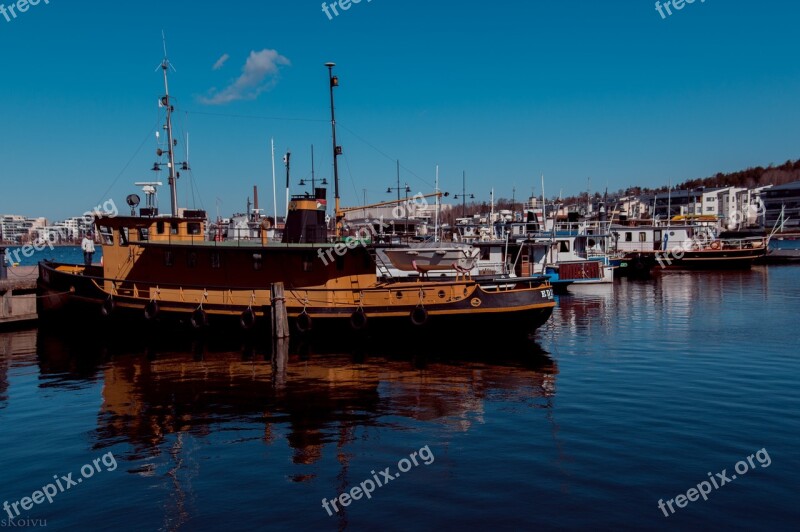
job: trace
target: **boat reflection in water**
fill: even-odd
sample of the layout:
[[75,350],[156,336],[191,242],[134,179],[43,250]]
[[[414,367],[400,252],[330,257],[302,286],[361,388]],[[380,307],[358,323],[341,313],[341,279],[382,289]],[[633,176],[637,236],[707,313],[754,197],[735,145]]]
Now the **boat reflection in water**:
[[[323,349],[316,345],[294,345],[290,351],[271,353],[271,347],[208,339],[208,344],[190,338],[165,340],[149,345],[140,338],[114,342],[99,339],[89,346],[68,341],[67,336],[40,332],[38,344],[40,371],[51,384],[75,378],[103,378],[102,401],[98,414],[95,445],[100,448],[125,443],[132,445],[132,455],[126,457],[137,474],[162,476],[164,463],[185,452],[182,436],[191,435],[194,442],[207,438],[226,439],[235,444],[260,439],[274,453],[290,452],[290,460],[270,475],[273,483],[282,476],[292,483],[305,482],[325,473],[332,456],[343,470],[358,451],[347,448],[355,441],[380,440],[380,446],[392,439],[386,432],[401,434],[409,428],[433,422],[437,432],[465,433],[484,421],[486,401],[501,398],[525,408],[551,409],[555,392],[556,364],[534,341],[504,347],[493,338],[494,347],[407,345],[388,350],[379,345],[360,344],[348,354],[336,347]],[[334,494],[337,486],[326,486]]]
[[8,398],[7,393],[9,385],[8,378],[8,371],[11,360],[11,354],[13,353],[11,343],[13,337],[10,335],[2,335],[0,338],[0,409],[5,408]]
[[613,286],[593,285],[577,287],[569,294],[557,296],[558,305],[550,321],[541,329],[539,338],[556,354],[567,353],[577,345],[606,346],[610,338],[623,334],[640,339],[640,345],[633,343],[628,347],[647,349],[649,344],[661,337],[668,338],[676,349],[686,349],[689,328],[703,321],[711,313],[724,316],[719,320],[724,323],[739,319],[747,314],[740,315],[740,302],[746,300],[767,304],[769,289],[769,268],[757,265],[747,270],[722,270],[709,275],[701,276],[691,272],[676,271],[647,280],[637,279],[622,279]]
[[6,408],[8,404],[9,374],[13,364],[18,366],[35,365],[36,341],[36,335],[34,331],[30,330],[0,332],[0,409]]

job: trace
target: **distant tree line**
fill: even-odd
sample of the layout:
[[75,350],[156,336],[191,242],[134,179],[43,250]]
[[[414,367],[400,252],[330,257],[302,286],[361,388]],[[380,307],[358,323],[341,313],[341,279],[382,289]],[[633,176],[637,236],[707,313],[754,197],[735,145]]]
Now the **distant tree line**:
[[[718,188],[729,187],[752,188],[769,185],[780,185],[800,180],[800,159],[793,161],[789,160],[778,166],[773,165],[753,167],[740,171],[729,173],[718,173],[714,176],[687,180],[673,187],[673,190],[694,190],[702,188]],[[613,193],[609,192],[609,198],[617,198],[625,196],[634,196],[660,194],[666,194],[669,190],[669,186],[663,186],[658,188],[636,187],[621,189]],[[587,192],[564,198],[560,201],[565,205],[587,203]],[[592,195],[597,200],[604,196],[597,192]]]
[[[740,171],[729,173],[718,173],[711,177],[691,179],[685,181],[673,187],[673,190],[690,190],[702,188],[738,187],[745,188],[752,188],[769,185],[780,185],[800,180],[800,159],[793,161],[789,160],[777,167],[771,164],[766,167],[759,166]],[[636,186],[607,193],[610,201],[626,196],[638,196],[643,195],[666,194],[669,189],[668,185],[657,188],[641,187]],[[466,216],[471,216],[478,213],[485,214],[490,212],[490,206],[488,202],[480,202],[472,201],[466,203]],[[512,203],[512,199],[500,198],[495,201],[495,211],[504,210],[514,210],[519,211],[523,205],[523,201],[518,200]],[[455,223],[455,218],[462,217],[462,203],[457,200],[452,201],[453,208],[443,216],[443,223]],[[589,200],[589,193],[583,192],[577,195],[564,197],[559,201],[562,205],[587,204]],[[603,200],[605,193],[595,192],[590,195],[593,201]],[[548,204],[553,200],[549,197]]]
[[678,188],[689,189],[704,187],[710,188],[717,187],[730,187],[728,186],[751,188],[768,185],[780,185],[800,180],[800,160],[793,161],[789,160],[779,166],[773,166],[749,168],[745,170],[728,174],[718,173],[714,176],[701,179],[688,180],[681,184]]

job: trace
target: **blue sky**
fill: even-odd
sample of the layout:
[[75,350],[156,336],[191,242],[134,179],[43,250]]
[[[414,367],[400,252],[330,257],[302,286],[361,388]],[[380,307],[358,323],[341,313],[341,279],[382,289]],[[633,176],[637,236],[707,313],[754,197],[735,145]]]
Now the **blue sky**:
[[[329,21],[318,0],[202,2],[184,0],[121,2],[43,0],[7,22],[0,14],[1,80],[0,89],[0,213],[42,215],[54,220],[85,211],[112,197],[121,206],[136,181],[152,179],[161,80],[162,28],[166,33],[170,58],[177,70],[170,78],[178,132],[190,134],[191,176],[185,172],[179,183],[179,204],[206,208],[210,214],[243,211],[254,184],[259,184],[262,207],[272,205],[269,139],[274,136],[277,154],[292,150],[293,193],[302,192],[296,182],[310,176],[310,145],[315,145],[317,174],[331,178],[331,163],[326,61],[335,61],[342,86],[336,92],[340,139],[346,155],[340,159],[342,204],[360,204],[365,188],[369,202],[391,199],[385,188],[395,184],[395,158],[403,165],[401,180],[415,191],[431,192],[437,163],[444,191],[461,192],[461,171],[467,172],[467,192],[488,201],[491,186],[499,198],[540,194],[540,172],[545,174],[547,195],[585,191],[589,177],[594,190],[658,185],[797,158],[800,81],[797,65],[796,23],[800,8],[790,1],[699,0],[662,19],[651,0],[502,2],[395,0],[364,0]],[[169,208],[167,188],[159,194],[162,212]],[[279,186],[285,171],[278,158]]]

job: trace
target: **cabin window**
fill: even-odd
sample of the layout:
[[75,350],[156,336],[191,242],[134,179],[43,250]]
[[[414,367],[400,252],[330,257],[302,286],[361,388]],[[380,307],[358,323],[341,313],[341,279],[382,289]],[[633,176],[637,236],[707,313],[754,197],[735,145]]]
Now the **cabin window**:
[[639,232],[639,242],[645,242],[647,241],[647,237],[646,232]]
[[662,234],[661,230],[655,230],[654,233],[654,241],[656,242],[660,242],[662,239]]
[[263,266],[263,259],[261,254],[253,254],[253,270],[258,271],[262,270]]
[[195,268],[197,264],[197,253],[193,251],[187,254],[187,267],[190,268]]
[[626,232],[625,235],[625,241],[628,242],[632,242],[632,232]]
[[110,227],[104,226],[99,226],[98,228],[100,240],[101,244],[113,246],[114,242],[112,230]]
[[169,267],[173,266],[174,260],[173,252],[170,250],[166,250],[164,253],[164,265],[168,267]]
[[170,234],[173,235],[177,235],[178,233],[178,224],[173,222],[169,224],[170,226]]
[[559,243],[559,252],[563,253],[571,251],[570,250],[570,246],[569,241],[563,240],[565,241],[558,241]]
[[122,228],[120,228],[119,233],[119,245],[123,247],[128,246],[129,244],[129,229],[126,227]]
[[196,222],[192,222],[187,224],[187,230],[189,235],[200,235],[201,233],[201,224]]
[[165,229],[164,222],[159,220],[156,224],[156,233],[160,235],[165,233]]
[[221,257],[219,252],[213,252],[210,254],[211,264],[211,268],[215,269],[219,269],[221,266]]
[[139,240],[142,241],[147,241],[149,237],[149,228],[139,228],[138,230]]
[[490,259],[490,249],[488,248],[482,248],[481,251],[481,255],[480,260],[482,260],[486,261]]

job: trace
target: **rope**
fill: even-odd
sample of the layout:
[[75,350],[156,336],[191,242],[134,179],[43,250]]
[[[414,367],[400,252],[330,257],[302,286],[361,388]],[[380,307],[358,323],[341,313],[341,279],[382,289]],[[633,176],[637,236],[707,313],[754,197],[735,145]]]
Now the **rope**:
[[52,294],[44,295],[36,295],[35,298],[37,299],[49,297],[58,296],[69,294],[72,292],[70,291],[63,291],[65,292],[50,293]]

